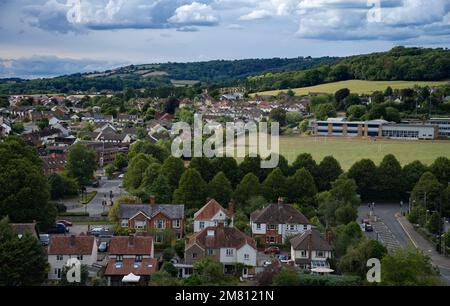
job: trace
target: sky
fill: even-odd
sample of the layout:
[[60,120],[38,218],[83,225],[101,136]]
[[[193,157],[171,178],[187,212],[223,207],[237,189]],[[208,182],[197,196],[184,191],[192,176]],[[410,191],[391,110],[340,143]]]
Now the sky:
[[0,78],[13,77],[31,78],[56,76],[78,72],[99,71],[130,64],[199,61],[218,59],[232,59],[313,56],[342,56],[383,51],[399,45],[427,47],[450,47],[450,0],[0,0]]

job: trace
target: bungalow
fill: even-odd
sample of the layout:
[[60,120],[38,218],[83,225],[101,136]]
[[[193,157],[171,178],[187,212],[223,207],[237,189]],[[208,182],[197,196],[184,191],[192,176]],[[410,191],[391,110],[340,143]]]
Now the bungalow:
[[311,224],[305,216],[291,205],[285,204],[283,198],[280,197],[277,203],[269,205],[262,209],[253,212],[250,217],[250,221],[253,237],[269,244],[283,244],[289,236],[297,235],[298,234],[311,229]]
[[173,230],[177,240],[183,238],[184,220],[184,205],[166,204],[155,204],[155,197],[151,197],[150,204],[128,204],[120,205],[119,210],[120,227],[134,229],[137,231],[144,231],[155,230],[155,242],[159,243],[163,242],[163,236],[162,232],[165,230]]
[[97,260],[97,243],[95,237],[91,236],[63,236],[51,235],[48,250],[48,262],[50,266],[50,269],[48,273],[48,278],[51,280],[60,280],[61,278],[63,267],[66,266],[68,260],[72,258],[78,259],[82,265],[86,265],[90,268]]
[[236,264],[243,264],[244,268],[242,274],[243,277],[250,277],[255,275],[257,262],[257,249],[255,240],[234,227],[225,227],[223,222],[219,222],[218,227],[207,227],[191,236],[185,248],[185,264],[191,265],[200,259],[209,256],[217,260],[223,264],[225,273],[234,273],[236,270]]
[[291,244],[291,260],[294,261],[295,265],[300,267],[309,269],[320,268],[331,268],[328,261],[332,256],[332,249],[328,241],[321,236],[320,232],[316,229],[310,229],[296,236],[290,240]]
[[158,260],[154,256],[154,247],[153,238],[149,236],[116,236],[111,239],[109,250],[108,261],[104,275],[107,279],[108,286],[114,286],[132,283],[142,285],[147,285],[151,275],[158,270]]
[[216,200],[210,199],[200,210],[195,213],[193,221],[194,232],[198,232],[206,227],[217,226],[219,222],[224,222],[225,225],[229,224],[231,227],[233,225],[234,203],[232,200],[229,204],[228,210],[224,209]]

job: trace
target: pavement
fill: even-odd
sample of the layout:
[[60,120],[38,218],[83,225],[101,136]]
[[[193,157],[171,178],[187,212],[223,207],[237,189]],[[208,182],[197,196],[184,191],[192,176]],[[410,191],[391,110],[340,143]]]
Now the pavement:
[[[97,191],[97,194],[93,200],[89,204],[85,205],[79,204],[78,199],[71,199],[63,201],[67,208],[67,212],[88,212],[91,217],[99,217],[105,211],[106,213],[109,209],[112,199],[112,201],[121,195],[126,193],[125,189],[118,187],[122,185],[122,179],[115,179],[113,180],[100,180],[100,186],[97,188],[88,187],[87,192]],[[104,208],[102,204],[105,199],[109,205]],[[112,191],[113,199],[110,198],[110,194]]]

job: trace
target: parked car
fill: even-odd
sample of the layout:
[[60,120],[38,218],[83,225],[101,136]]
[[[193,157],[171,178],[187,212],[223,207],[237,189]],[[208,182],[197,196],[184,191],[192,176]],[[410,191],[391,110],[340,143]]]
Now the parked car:
[[366,222],[365,227],[365,231],[368,232],[373,232],[373,226],[371,224],[367,224]]
[[96,180],[92,182],[91,186],[94,188],[98,188],[100,185],[100,181],[98,180]]
[[47,234],[65,234],[70,231],[69,230],[65,225],[61,223],[57,223],[56,225],[51,228],[47,231]]
[[67,220],[59,220],[55,223],[60,223],[66,225],[64,226],[69,227],[73,226],[73,223]]
[[267,267],[271,265],[273,263],[269,260],[265,261],[264,260],[263,267]]
[[39,239],[42,245],[44,246],[48,246],[49,244],[50,236],[47,234],[40,234],[39,237]]
[[113,235],[113,232],[108,229],[101,227],[94,227],[89,231],[90,235],[97,237],[103,236],[104,237],[109,237]]
[[265,254],[279,254],[280,252],[280,251],[279,247],[273,246],[269,246],[271,247],[267,247],[264,251]]
[[106,252],[108,248],[108,243],[104,241],[105,242],[101,242],[98,248],[98,251],[104,253],[102,252]]

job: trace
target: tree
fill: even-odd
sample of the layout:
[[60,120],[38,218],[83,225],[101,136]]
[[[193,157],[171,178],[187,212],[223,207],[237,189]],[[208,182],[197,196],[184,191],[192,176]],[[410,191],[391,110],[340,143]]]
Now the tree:
[[338,161],[334,157],[330,156],[326,156],[320,163],[317,168],[317,174],[316,179],[318,190],[321,191],[330,189],[331,183],[339,177],[343,172],[341,167]]
[[333,229],[333,235],[334,239],[332,240],[332,244],[335,250],[336,256],[338,258],[342,256],[346,253],[348,248],[358,245],[364,237],[359,224],[353,221],[345,225],[340,225]]
[[123,183],[125,188],[131,192],[138,189],[142,184],[144,174],[146,170],[152,162],[155,162],[155,160],[147,155],[140,153],[132,159],[129,165],[125,174]]
[[327,103],[317,106],[317,107],[315,111],[315,117],[319,120],[326,120],[331,117],[336,117],[337,115],[336,109],[334,107],[331,103]]
[[162,167],[161,169],[161,173],[164,173],[167,177],[169,179],[169,183],[173,189],[176,189],[184,172],[185,172],[185,167],[183,161],[179,158],[177,158],[173,156],[169,156],[164,162]]
[[414,187],[411,194],[411,199],[418,205],[422,205],[426,209],[439,211],[441,198],[443,189],[442,186],[434,175],[430,172],[425,172]]
[[404,185],[401,171],[402,169],[400,164],[393,154],[389,154],[384,157],[377,170],[378,174],[378,183],[377,187],[379,194],[379,198],[390,199],[396,199],[400,198],[402,194],[402,190]]
[[[158,271],[154,273],[151,275],[151,279],[149,283],[150,286],[177,286],[181,285],[181,280],[177,279],[179,278],[173,277],[165,268],[172,263],[165,263],[163,266],[163,270]],[[166,268],[170,270],[172,269],[170,268]]]
[[259,180],[263,176],[263,172],[261,168],[261,158],[258,154],[256,157],[251,157],[247,155],[244,159],[239,166],[241,176],[244,177],[247,173],[252,173],[258,177]]
[[20,238],[11,231],[8,218],[5,218],[0,221],[0,286],[34,286],[41,285],[47,277],[48,264],[44,250],[38,240],[30,234],[26,233]]
[[232,187],[236,187],[239,182],[240,178],[240,171],[238,165],[236,161],[237,160],[232,157],[216,157],[212,159],[211,164],[212,170],[213,168],[216,173],[222,171],[225,175],[230,181],[232,185]]
[[286,114],[286,123],[290,125],[297,126],[303,119],[303,117],[301,113],[299,112],[289,112],[287,113]]
[[378,183],[377,169],[375,165],[372,160],[368,159],[362,159],[362,160],[352,165],[348,172],[348,177],[353,179],[356,183],[358,187],[358,193],[364,200],[373,199],[376,195],[376,187]]
[[247,173],[243,178],[236,188],[233,197],[236,201],[240,208],[244,208],[247,202],[251,197],[260,195],[260,186],[259,179],[252,173]]
[[336,91],[334,96],[336,101],[337,108],[340,109],[342,109],[338,106],[340,106],[342,101],[350,95],[350,91],[348,88],[344,88],[337,91]]
[[292,176],[287,179],[287,185],[290,186],[290,190],[288,190],[288,196],[290,201],[297,203],[303,206],[312,206],[314,203],[314,197],[317,192],[317,189],[315,185],[314,180],[311,174],[305,168],[301,168]]
[[337,224],[347,224],[351,222],[356,220],[357,218],[358,212],[357,214],[357,209],[352,206],[352,205],[348,203],[344,205],[337,208],[335,213],[336,219]]
[[419,250],[406,247],[408,248],[398,248],[391,254],[387,254],[381,261],[381,265],[383,269],[381,274],[382,284],[390,286],[427,286],[440,285],[442,284],[436,272],[433,268],[429,257],[425,255]]
[[394,122],[399,123],[401,120],[400,112],[396,108],[392,107],[386,107],[385,111],[386,113],[385,121],[386,120],[392,122]]
[[267,200],[272,202],[276,202],[279,197],[285,197],[287,194],[287,180],[280,169],[281,168],[275,168],[266,178],[261,185],[261,192]]
[[384,119],[386,116],[385,108],[384,105],[376,104],[372,104],[368,113],[368,119],[371,120],[380,119]]
[[199,278],[201,284],[210,285],[219,284],[223,282],[224,275],[224,271],[223,264],[210,257],[204,257],[194,263],[194,272]]
[[269,114],[269,120],[277,122],[282,126],[286,125],[286,111],[281,108],[274,108],[276,109],[272,109]]
[[346,112],[347,117],[352,121],[359,120],[361,120],[364,115],[366,114],[366,110],[367,110],[365,105],[353,105],[349,106]]
[[200,208],[205,199],[207,191],[207,183],[203,179],[198,171],[194,169],[187,169],[182,175],[180,180],[179,187],[174,191],[173,198],[173,202],[176,203],[185,204],[187,208]]
[[372,258],[376,258],[380,260],[387,254],[387,249],[379,242],[375,240],[362,240],[361,243],[354,247],[349,249],[347,253],[339,260],[338,266],[338,270],[342,273],[352,275],[357,275],[362,279],[366,279],[367,267],[367,261]]
[[180,101],[176,98],[174,96],[170,96],[166,101],[164,108],[165,112],[170,114],[174,114],[176,109],[180,106],[179,105]]
[[384,96],[389,97],[393,96],[393,91],[392,87],[388,86],[384,92]]
[[210,181],[213,177],[215,174],[214,168],[212,167],[210,158],[205,157],[193,157],[189,164],[189,168],[192,168],[197,170],[205,181]]
[[313,158],[311,154],[307,153],[302,153],[297,156],[290,169],[290,175],[294,175],[296,171],[302,168],[304,168],[309,171],[312,176],[313,174],[313,178],[317,173],[317,164],[315,160]]
[[146,168],[142,178],[142,182],[140,186],[144,191],[149,192],[153,184],[156,179],[161,173],[161,171],[162,165],[158,163],[152,163]]
[[104,167],[104,170],[108,177],[112,177],[112,176],[116,170],[115,166],[113,164],[109,164]]
[[67,177],[67,175],[63,174],[52,173],[52,174],[48,176],[48,180],[50,187],[50,193],[52,199],[60,199],[66,196],[74,196],[78,194],[79,187],[78,183],[75,179]]
[[141,153],[145,154],[150,155],[155,158],[160,162],[162,163],[169,155],[170,157],[170,152],[168,148],[160,144],[159,142],[155,144],[150,142],[151,141],[145,141],[139,140],[132,144],[129,151],[128,156],[128,160],[130,161],[137,155]]
[[38,126],[40,130],[44,130],[45,128],[49,126],[49,119],[47,118],[42,118],[37,121],[37,126]]
[[385,98],[382,92],[380,91],[376,91],[372,94],[371,99],[372,97],[372,103],[375,104],[380,104],[384,102]]
[[433,163],[430,167],[430,170],[435,176],[439,181],[442,184],[446,186],[450,180],[450,159],[449,159],[445,157],[438,157]]
[[298,270],[297,272],[295,268],[283,268],[273,277],[272,284],[274,286],[295,286],[299,284],[299,275]]
[[307,119],[305,119],[299,124],[299,128],[302,133],[305,133],[307,131],[309,123],[309,120]]
[[155,196],[157,203],[171,203],[172,188],[171,187],[169,183],[169,181],[167,177],[164,173],[160,173],[156,179],[153,183],[150,189],[151,195]]
[[93,176],[94,172],[97,168],[96,153],[79,142],[71,146],[68,151],[66,169],[68,176],[76,179],[80,186],[84,186],[88,184],[91,180]]
[[122,171],[128,165],[128,161],[127,156],[123,153],[117,153],[115,157],[114,164],[115,167],[120,171]]
[[433,234],[439,234],[442,229],[441,223],[442,225],[441,217],[439,213],[439,212],[434,211],[428,219],[428,221],[426,225],[428,231]]
[[402,178],[403,176],[404,185],[403,190],[406,192],[412,191],[415,185],[419,180],[422,175],[426,172],[428,168],[422,163],[421,162],[416,160],[404,166],[402,170]]
[[223,205],[227,204],[230,200],[233,192],[230,181],[227,178],[223,172],[218,172],[210,182],[209,181],[208,188],[208,196],[215,199],[216,200]]
[[350,94],[349,96],[345,98],[342,102],[343,106],[344,109],[347,110],[352,106],[356,105],[360,105],[361,104],[361,100],[359,96],[360,95],[354,94]]

